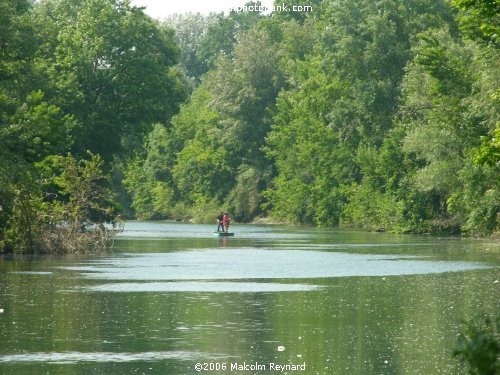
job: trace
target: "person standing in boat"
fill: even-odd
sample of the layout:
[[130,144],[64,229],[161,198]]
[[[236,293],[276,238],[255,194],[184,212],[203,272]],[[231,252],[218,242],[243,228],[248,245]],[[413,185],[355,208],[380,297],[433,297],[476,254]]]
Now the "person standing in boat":
[[220,230],[224,231],[223,220],[223,216],[224,216],[222,212],[218,215],[217,220],[218,223],[217,232],[221,231],[218,229],[222,229]]
[[224,213],[222,220],[223,228],[224,228],[223,231],[227,233],[228,231],[230,219],[228,213]]

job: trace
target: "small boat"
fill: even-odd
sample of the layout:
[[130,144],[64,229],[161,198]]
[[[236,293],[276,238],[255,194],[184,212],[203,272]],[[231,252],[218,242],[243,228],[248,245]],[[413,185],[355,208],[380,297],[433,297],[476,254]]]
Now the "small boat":
[[234,236],[234,232],[212,232],[213,236],[221,237]]

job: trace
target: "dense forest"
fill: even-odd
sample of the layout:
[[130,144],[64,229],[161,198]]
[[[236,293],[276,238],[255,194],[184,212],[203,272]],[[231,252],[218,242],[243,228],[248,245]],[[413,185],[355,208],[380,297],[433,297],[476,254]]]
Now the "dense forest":
[[212,223],[218,211],[229,211],[237,221],[248,222],[260,217],[279,222],[326,226],[349,226],[397,232],[448,233],[486,236],[499,233],[500,213],[500,109],[499,3],[495,0],[385,0],[295,1],[312,6],[311,12],[236,12],[206,15],[194,14],[176,15],[162,21],[154,20],[127,0],[0,0],[0,251],[77,251],[103,245],[108,231],[100,222],[116,222],[121,218],[189,220]]

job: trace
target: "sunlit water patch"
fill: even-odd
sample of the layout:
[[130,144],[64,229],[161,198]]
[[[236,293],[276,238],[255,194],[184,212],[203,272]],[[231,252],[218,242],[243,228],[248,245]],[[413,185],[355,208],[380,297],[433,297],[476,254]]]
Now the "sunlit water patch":
[[185,251],[168,253],[140,254],[127,254],[123,256],[89,262],[81,266],[65,267],[65,269],[77,271],[84,277],[90,279],[117,280],[218,280],[237,279],[314,278],[370,276],[412,275],[485,269],[491,267],[480,263],[460,261],[436,261],[423,257],[402,255],[358,254],[335,252],[292,250],[267,250],[252,248],[219,250],[214,249]]
[[308,291],[319,289],[321,286],[302,284],[267,283],[249,282],[145,282],[140,283],[111,283],[86,287],[87,290],[103,292],[235,292],[239,293],[256,292],[285,292]]

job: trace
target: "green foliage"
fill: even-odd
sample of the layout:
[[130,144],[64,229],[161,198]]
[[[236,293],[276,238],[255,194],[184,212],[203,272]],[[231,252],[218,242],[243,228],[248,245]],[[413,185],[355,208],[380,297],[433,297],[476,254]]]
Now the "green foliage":
[[500,121],[493,130],[493,135],[491,138],[486,136],[481,137],[481,144],[475,153],[474,159],[474,163],[480,165],[487,165],[493,167],[497,165],[500,160]]
[[69,154],[65,157],[59,156],[49,158],[43,161],[46,167],[48,163],[53,171],[59,170],[61,172],[53,174],[53,184],[57,187],[59,194],[63,197],[63,201],[54,201],[54,211],[61,215],[54,221],[57,223],[64,222],[81,227],[90,224],[102,222],[110,222],[114,221],[116,215],[113,204],[110,200],[109,192],[106,188],[107,179],[102,170],[104,161],[101,157],[88,152],[89,159],[78,160]]
[[[187,76],[194,81],[190,84],[194,87],[200,83],[201,76],[208,71],[208,62],[213,58],[207,59],[200,56],[200,51],[207,37],[209,28],[213,27],[216,22],[220,22],[220,17],[213,13],[207,16],[197,13],[190,13],[186,14],[175,14],[165,19],[164,23],[175,30],[175,38],[180,50],[179,63],[185,70]],[[215,50],[211,52],[214,55],[220,51]]]
[[196,205],[199,202],[205,202],[212,199],[212,197],[222,201],[223,197],[228,191],[229,185],[232,181],[231,170],[228,160],[227,151],[220,147],[217,135],[213,135],[202,132],[199,132],[193,141],[188,141],[184,148],[177,156],[177,163],[173,169],[173,176],[179,191],[180,196],[188,202]]
[[88,149],[103,156],[110,163],[114,154],[128,152],[123,146],[138,139],[149,130],[152,123],[167,120],[178,110],[177,104],[183,100],[185,94],[179,86],[179,74],[169,68],[177,62],[178,51],[173,40],[173,29],[162,28],[139,9],[131,6],[128,1],[104,0],[87,0],[80,2],[59,3],[48,0],[39,5],[40,9],[34,14],[46,22],[52,22],[58,29],[55,45],[40,50],[40,54],[52,63],[59,76],[52,79],[74,80],[78,90],[70,93],[75,97],[65,99],[65,111],[74,114],[76,120],[86,126],[74,130],[75,151],[82,155]]
[[45,193],[46,207],[39,215],[44,219],[43,231],[37,239],[37,250],[47,252],[84,252],[92,250],[106,248],[113,235],[113,231],[109,231],[103,224],[104,222],[113,223],[113,230],[116,223],[117,215],[115,206],[111,199],[111,194],[107,187],[107,179],[102,170],[104,162],[100,156],[87,152],[88,159],[77,160],[70,153],[66,156],[52,156],[37,164],[44,184],[44,191],[54,190],[56,193]]
[[464,327],[457,340],[457,347],[454,352],[454,356],[458,357],[462,364],[467,364],[469,374],[474,375],[492,375],[497,374],[500,369],[500,361],[499,357],[500,351],[499,336],[500,326],[500,318],[498,315],[495,321],[488,317],[481,321],[470,321],[464,324]]
[[181,106],[180,112],[172,120],[171,137],[174,147],[175,152],[180,151],[186,142],[194,138],[196,134],[197,129],[212,129],[217,128],[220,120],[220,114],[213,107],[210,103],[212,99],[212,94],[205,85],[200,85],[191,95],[188,102]]
[[85,226],[108,222],[114,222],[116,218],[116,211],[105,184],[105,177],[102,171],[103,162],[100,156],[89,154],[90,159],[78,161],[72,156],[49,156],[31,167],[19,161],[15,168],[7,163],[2,163],[2,177],[0,181],[0,194],[1,200],[0,221],[2,225],[0,232],[0,247],[3,251],[24,252],[70,252],[87,251],[93,247],[104,247],[111,234],[102,227],[87,231]]
[[[219,162],[214,159],[208,161],[201,157],[196,161],[196,152],[206,152],[208,158],[212,158],[211,151],[217,153],[217,138],[214,133],[221,134],[217,129],[218,114],[208,106],[210,94],[203,86],[199,86],[193,93],[189,102],[182,106],[181,112],[172,119],[172,126],[168,129],[157,123],[148,137],[143,154],[139,154],[126,166],[124,183],[132,197],[132,206],[139,218],[180,218],[174,212],[181,212],[181,217],[186,216],[186,209],[174,210],[179,200],[185,200],[191,205],[194,201],[189,198],[190,192],[201,190],[190,179],[200,180],[207,187],[212,181],[219,187],[216,168]],[[206,129],[209,136],[212,140],[210,145],[201,132],[198,136],[201,141],[193,143],[197,133],[197,129]],[[196,174],[206,172],[213,175],[211,179],[206,181],[203,174]],[[216,188],[208,188],[208,191],[216,191]],[[227,153],[222,150],[222,154],[225,158]],[[176,167],[175,180],[173,174]],[[224,160],[218,160],[224,164]]]
[[251,30],[241,38],[235,47],[233,59],[221,58],[216,69],[207,77],[207,83],[212,94],[210,105],[220,113],[222,117],[220,121],[223,127],[222,139],[234,157],[239,159],[248,164],[257,165],[263,162],[263,155],[260,148],[264,145],[264,139],[270,128],[270,112],[282,83],[281,74],[278,67],[279,55],[274,45],[265,31]]
[[[232,56],[233,46],[236,44],[238,36],[250,30],[263,16],[257,12],[241,12],[231,11],[227,17],[222,14],[217,15],[217,21],[209,26],[205,35],[197,52],[198,59],[204,61],[205,65],[210,68],[215,68],[219,55]],[[247,5],[260,5],[260,2],[248,2]]]
[[[223,206],[234,208],[239,219],[249,220],[259,211],[260,199],[259,195],[264,185],[265,177],[269,172],[269,163],[262,150],[270,124],[276,96],[282,84],[282,76],[278,67],[280,56],[275,45],[265,30],[253,29],[246,34],[242,34],[234,49],[232,60],[222,55],[218,60],[215,68],[205,75],[201,83],[193,92],[189,101],[181,107],[180,113],[172,119],[171,126],[162,133],[152,132],[145,147],[144,154],[137,159],[136,164],[130,166],[125,182],[134,198],[134,205],[140,217],[189,218],[204,222]],[[151,168],[154,158],[160,159],[166,173],[156,174],[157,168]],[[160,152],[155,151],[154,144],[163,144]],[[202,214],[203,209],[210,211],[207,215]],[[154,208],[156,200],[156,207],[163,206],[160,211]],[[161,193],[167,195],[159,200]]]
[[[176,16],[163,23],[155,22],[127,0],[45,0],[33,3],[20,0],[5,0],[0,3],[0,235],[1,247],[23,251],[39,246],[81,249],[76,244],[65,245],[57,231],[69,222],[76,227],[114,219],[114,200],[138,218],[170,218],[211,222],[219,209],[230,210],[236,220],[250,221],[257,215],[270,215],[278,219],[312,225],[345,225],[404,232],[446,231],[485,235],[499,231],[499,172],[498,88],[500,70],[497,46],[498,2],[454,0],[455,10],[449,2],[430,0],[343,0],[335,2],[301,1],[297,4],[313,5],[313,13],[279,13],[269,16],[253,12]],[[51,238],[37,243],[42,229],[50,227]],[[113,196],[107,192],[110,182],[105,171],[111,171]],[[96,201],[88,195],[94,190]]]
[[317,225],[352,225],[403,232],[462,231],[472,233],[489,233],[496,230],[497,207],[495,149],[490,136],[497,119],[497,110],[491,99],[496,91],[495,52],[461,41],[452,8],[446,2],[381,0],[316,4],[314,14],[300,16],[279,14],[268,18],[257,14],[233,13],[226,17],[221,15],[208,27],[200,20],[187,19],[176,26],[184,36],[189,29],[198,36],[191,41],[183,37],[193,63],[209,70],[164,135],[150,133],[149,146],[156,137],[169,146],[162,164],[171,172],[158,177],[148,166],[155,153],[148,145],[127,180],[136,179],[135,187],[130,190],[145,216],[175,217],[174,212],[191,217],[200,213],[199,209],[216,210],[221,206],[231,209],[237,220],[250,220],[262,211],[282,220]]
[[34,46],[32,26],[27,14],[32,4],[30,0],[2,0],[0,3],[0,79],[5,82],[4,80],[11,78],[13,73],[21,67],[27,67],[25,59],[33,52]]
[[498,227],[497,215],[500,202],[498,198],[498,166],[479,166],[473,162],[474,156],[489,148],[480,143],[493,128],[497,119],[496,113],[489,108],[494,85],[499,83],[498,75],[490,70],[496,63],[488,62],[489,68],[483,68],[485,61],[492,58],[492,53],[485,53],[473,44],[460,44],[452,40],[449,34],[444,29],[424,34],[415,48],[416,64],[410,66],[404,84],[404,99],[402,120],[407,130],[403,142],[403,150],[410,155],[414,155],[417,159],[415,173],[411,175],[415,189],[427,195],[437,195],[438,201],[436,216],[449,221],[453,227],[460,223],[464,232],[484,234],[496,231]]
[[372,188],[365,183],[358,186],[354,186],[350,187],[349,191],[352,195],[348,197],[349,203],[343,210],[343,214],[345,218],[342,223],[346,225],[352,224],[373,230],[385,230],[389,228],[392,230],[398,229],[400,231],[405,231],[400,227],[404,222],[402,202],[397,200],[396,197],[392,197],[388,194],[384,194],[376,189]]
[[159,124],[155,124],[153,130],[149,135],[146,150],[147,153],[144,159],[138,154],[129,162],[125,171],[125,178],[123,182],[132,197],[132,207],[135,211],[136,215],[141,218],[154,218],[169,217],[174,200],[174,191],[172,185],[171,169],[175,157],[172,139],[163,125]]
[[220,212],[223,211],[220,206],[220,204],[217,200],[213,200],[209,201],[199,200],[196,205],[191,207],[184,212],[185,218],[188,218],[191,222],[209,224],[217,224],[217,218]]
[[[398,3],[390,1],[362,2],[342,2],[326,9],[314,22],[322,32],[314,49],[306,53],[287,52],[287,87],[280,92],[271,132],[267,136],[267,154],[273,161],[277,172],[270,190],[265,192],[266,202],[264,206],[274,217],[302,223],[330,225],[339,223],[395,231],[443,231],[487,234],[498,230],[498,167],[491,135],[498,118],[498,107],[493,104],[498,85],[497,52],[460,41],[452,11],[445,3]],[[306,22],[301,26],[293,25],[294,35],[300,35],[300,29],[310,24]],[[432,18],[426,8],[433,7]],[[474,158],[481,166],[470,164]]]
[[462,230],[466,233],[480,235],[486,235],[496,232],[500,226],[500,201],[499,178],[498,167],[479,166],[468,164],[460,171],[459,177],[463,182],[463,187],[460,191],[453,194],[447,199],[447,205],[450,211],[459,217],[462,224]]
[[[105,155],[108,165],[123,146],[136,142],[151,125],[152,118],[169,119],[185,94],[177,72],[169,68],[175,63],[177,51],[170,30],[160,30],[157,24],[127,2],[101,1],[48,1],[39,2],[1,1],[0,55],[0,251],[82,251],[94,247],[103,247],[112,235],[105,227],[96,225],[92,230],[82,230],[87,225],[113,221],[116,213],[108,191],[108,181],[103,172],[103,159],[98,155],[86,156],[85,145]],[[63,157],[69,150],[74,153]]]
[[143,162],[140,158],[136,157],[129,161],[125,173],[125,178],[122,182],[131,196],[132,202],[131,206],[134,210],[135,216],[141,219],[145,218],[148,219],[154,217],[153,210],[153,185],[149,180],[143,168]]
[[49,155],[60,153],[68,149],[71,144],[70,132],[75,126],[72,116],[61,113],[61,108],[43,101],[44,96],[41,90],[30,94],[9,120],[10,126],[6,127],[0,127],[0,135],[5,152],[9,152],[18,156],[22,155],[23,159],[29,162],[33,162],[38,161]]
[[[268,156],[273,158],[278,174],[274,179],[272,189],[266,192],[267,206],[273,216],[303,223],[329,225],[343,224],[388,228],[392,230],[406,230],[408,225],[399,221],[410,216],[407,212],[410,206],[398,200],[400,196],[405,196],[403,176],[406,170],[405,159],[399,143],[401,138],[388,141],[387,136],[393,127],[405,65],[411,56],[410,44],[417,33],[431,26],[445,24],[450,17],[449,9],[443,4],[434,2],[425,4],[434,10],[433,17],[427,17],[429,10],[417,2],[403,4],[391,1],[368,2],[362,1],[356,3],[344,1],[324,9],[319,18],[314,20],[316,32],[320,35],[312,52],[291,53],[287,72],[288,88],[280,93],[272,130],[267,136]],[[300,27],[305,30],[312,28],[310,20]]]
[[[320,60],[306,60],[306,62],[297,66],[304,82],[299,90],[281,93],[278,99],[277,110],[272,130],[267,137],[267,155],[273,158],[278,173],[273,182],[274,188],[267,193],[267,199],[272,205],[272,214],[278,218],[312,224],[335,225],[339,221],[341,198],[344,192],[340,188],[340,180],[348,181],[356,171],[339,162],[342,158],[349,164],[349,160],[344,158],[346,150],[341,143],[338,135],[326,122],[325,114],[329,109],[329,103],[341,96],[344,89],[343,84],[338,80],[329,81],[322,69]],[[332,155],[332,150],[337,150],[336,155]]]
[[[30,252],[36,249],[39,236],[42,232],[43,222],[41,212],[43,212],[44,206],[42,198],[43,196],[39,184],[34,177],[33,172],[24,165],[20,164],[13,166],[9,165],[2,160],[0,172],[0,224],[0,251],[25,252]],[[22,170],[15,167],[24,167]]]
[[500,9],[500,3],[496,0],[453,0],[451,4],[461,10],[458,20],[461,26],[462,31],[468,36],[474,39],[493,44],[498,47],[500,30],[500,23],[499,19]]
[[238,167],[238,174],[236,177],[236,183],[227,198],[227,203],[229,206],[233,216],[238,221],[249,221],[260,212],[261,201],[260,192],[265,182],[265,176],[255,168],[244,164]]

